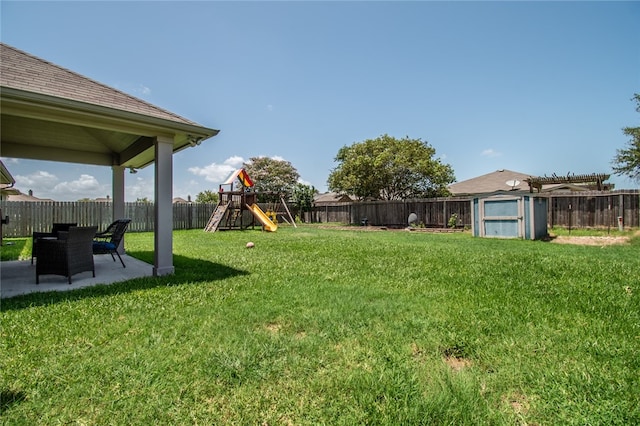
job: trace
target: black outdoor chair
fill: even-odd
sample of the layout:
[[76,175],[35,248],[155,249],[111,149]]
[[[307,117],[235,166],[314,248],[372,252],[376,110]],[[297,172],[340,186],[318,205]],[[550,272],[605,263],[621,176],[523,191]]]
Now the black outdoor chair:
[[59,232],[59,239],[41,239],[38,243],[38,253],[36,265],[36,284],[39,284],[39,279],[40,275],[59,275],[66,276],[70,285],[72,275],[90,270],[95,278],[95,269],[92,250],[92,242],[97,230],[96,226],[90,227],[69,227],[67,232]]
[[110,254],[115,262],[114,253],[118,257],[123,267],[127,268],[117,250],[120,245],[131,219],[119,219],[110,224],[109,227],[104,231],[96,234],[93,244],[93,254]]
[[38,240],[43,238],[56,239],[58,238],[58,232],[66,232],[69,228],[73,226],[77,226],[77,223],[53,223],[51,232],[33,232],[32,241],[32,251],[31,264],[33,264],[34,257],[37,258],[37,246]]

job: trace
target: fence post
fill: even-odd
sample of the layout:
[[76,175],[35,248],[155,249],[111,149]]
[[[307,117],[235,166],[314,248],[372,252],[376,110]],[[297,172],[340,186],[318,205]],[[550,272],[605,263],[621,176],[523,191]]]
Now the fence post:
[[625,195],[621,194],[619,196],[619,215],[617,215],[623,218],[624,221],[625,210],[624,212],[624,196]]

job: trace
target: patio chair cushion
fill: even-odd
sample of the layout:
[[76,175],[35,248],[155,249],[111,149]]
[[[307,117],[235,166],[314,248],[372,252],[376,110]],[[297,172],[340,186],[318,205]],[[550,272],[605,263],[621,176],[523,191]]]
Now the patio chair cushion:
[[131,221],[130,219],[118,219],[109,225],[109,227],[104,231],[96,234],[93,243],[93,254],[110,254],[113,260],[115,261],[115,256],[117,256],[123,267],[126,267],[122,258],[118,252],[118,248],[121,244],[123,238],[128,226]]
[[93,241],[93,251],[96,255],[99,252],[103,252],[107,253],[112,250],[114,250],[117,248],[114,244],[110,242],[98,241]]

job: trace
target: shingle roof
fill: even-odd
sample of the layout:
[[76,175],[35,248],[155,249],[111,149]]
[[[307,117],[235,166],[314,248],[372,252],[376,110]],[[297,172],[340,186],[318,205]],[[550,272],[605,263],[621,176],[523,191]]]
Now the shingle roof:
[[101,106],[185,124],[198,125],[194,122],[144,101],[47,61],[0,42],[0,86],[15,89]]
[[54,201],[54,200],[46,198],[39,198],[32,195],[26,194],[20,192],[17,194],[9,194],[7,197],[7,201],[17,201],[40,202],[50,202]]
[[346,194],[340,194],[332,192],[326,192],[328,193],[319,194],[315,195],[313,200],[315,204],[324,203],[334,203],[351,202],[354,200]]
[[[504,169],[501,169],[494,172],[460,182],[452,184],[448,187],[452,195],[463,195],[489,193],[499,191],[520,190],[525,191],[529,191],[529,187],[525,179],[528,179],[531,175]],[[507,185],[507,181],[514,181],[518,181],[518,185],[513,186]]]

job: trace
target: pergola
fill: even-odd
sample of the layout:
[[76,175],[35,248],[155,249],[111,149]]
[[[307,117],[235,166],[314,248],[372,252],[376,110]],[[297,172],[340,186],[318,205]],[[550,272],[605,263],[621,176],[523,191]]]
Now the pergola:
[[529,184],[529,192],[533,193],[533,189],[537,189],[537,193],[541,191],[544,185],[557,184],[583,184],[588,185],[594,189],[600,191],[607,189],[610,189],[611,185],[604,182],[610,178],[610,174],[597,174],[581,175],[569,174],[566,176],[559,176],[554,173],[549,177],[546,176],[542,177],[530,177],[524,181]]
[[172,235],[173,225],[172,205],[173,153],[200,143],[218,134],[218,130],[207,128],[175,114],[7,45],[0,42],[0,79],[1,155],[5,157],[98,165],[112,167],[113,218],[122,218],[125,212],[125,169],[134,170],[155,164],[155,205],[154,260],[153,275],[158,276],[173,273]]

